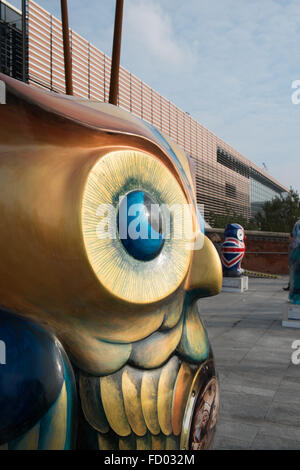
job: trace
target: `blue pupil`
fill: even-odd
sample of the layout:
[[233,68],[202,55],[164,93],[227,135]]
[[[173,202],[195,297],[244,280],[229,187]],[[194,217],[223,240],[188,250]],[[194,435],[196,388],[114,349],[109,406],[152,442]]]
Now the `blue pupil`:
[[164,237],[162,227],[162,218],[161,211],[158,204],[144,191],[135,190],[129,193],[123,198],[119,206],[118,219],[117,221],[118,225],[119,237],[127,252],[136,259],[142,261],[148,261],[156,258],[162,249],[164,242]]

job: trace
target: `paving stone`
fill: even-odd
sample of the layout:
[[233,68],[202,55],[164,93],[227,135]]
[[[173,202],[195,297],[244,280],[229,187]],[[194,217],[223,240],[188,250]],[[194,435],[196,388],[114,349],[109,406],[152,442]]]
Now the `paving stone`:
[[216,343],[213,348],[216,364],[220,366],[225,365],[229,366],[235,363],[235,362],[239,362],[248,352],[248,348],[226,348],[221,346],[219,342],[216,341]]
[[276,335],[269,333],[267,333],[262,336],[259,339],[256,344],[257,346],[261,346],[267,349],[272,350],[277,350],[288,351],[289,354],[291,354],[293,350],[292,350],[291,346],[294,340],[293,336],[286,335],[282,337],[283,336]]
[[223,417],[230,418],[235,420],[239,419],[254,424],[263,420],[267,414],[272,404],[272,397],[268,397],[254,394],[233,392],[229,391],[224,391],[221,393],[222,409]]
[[266,419],[275,423],[289,425],[299,427],[300,423],[300,407],[298,403],[291,402],[291,396],[287,396],[283,402],[274,402],[270,408],[267,414]]
[[284,403],[287,397],[288,397],[289,402],[294,403],[298,403],[300,406],[300,382],[295,381],[286,379],[283,379],[280,384],[274,396],[274,402],[277,402]]
[[226,375],[223,381],[223,385],[226,389],[230,390],[233,386],[237,385],[241,385],[249,387],[255,387],[266,390],[269,390],[275,393],[279,386],[282,380],[282,374],[275,375],[259,373],[256,368],[243,367],[243,364],[239,364],[239,367],[235,367],[231,372]]
[[[278,338],[284,338],[289,339],[292,341],[296,339],[300,339],[300,332],[297,330],[290,328],[282,328],[282,326],[281,321],[278,321],[278,323],[275,319],[274,321],[269,329],[265,332],[265,336],[269,336],[275,339]],[[278,324],[279,328],[276,328]]]
[[251,443],[235,438],[229,438],[231,437],[217,435],[215,439],[213,450],[249,450],[251,445]]
[[217,429],[218,435],[222,436],[226,436],[230,438],[237,439],[247,442],[249,447],[254,439],[260,428],[261,427],[238,420],[237,421],[233,420],[227,420],[223,418],[217,425]]
[[277,392],[284,393],[287,395],[291,396],[297,393],[300,397],[300,384],[299,377],[297,378],[293,377],[289,377],[287,378],[283,378],[278,388]]
[[300,442],[288,439],[281,437],[269,436],[271,435],[261,432],[259,432],[252,444],[251,449],[256,450],[300,450]]
[[227,327],[214,327],[211,325],[205,325],[207,329],[208,336],[210,340],[217,338],[222,335],[230,329],[227,325]]
[[214,449],[300,449],[300,366],[291,364],[292,342],[300,337],[300,331],[282,327],[283,306],[287,299],[287,295],[282,289],[288,281],[287,276],[277,280],[257,279],[249,279],[249,291],[239,295],[228,293],[207,299],[201,299],[201,315],[205,320],[210,340],[214,351],[220,383],[221,399],[219,420]]
[[258,346],[254,346],[248,353],[245,358],[247,360],[258,361],[256,362],[262,361],[266,363],[270,362],[274,364],[286,364],[287,368],[291,359],[291,350],[289,349],[282,351],[278,350],[274,341],[274,348],[272,351],[269,346],[267,347],[262,345]]
[[294,379],[299,381],[300,383],[300,365],[295,365],[291,363],[290,364],[285,372],[283,379],[284,380],[289,380]]
[[[258,360],[254,360],[250,359],[246,356],[243,361],[239,363],[237,367],[242,368],[249,371],[249,373],[253,372],[264,375],[267,381],[269,377],[278,377],[280,383],[283,378],[289,366],[288,364],[284,362],[280,363],[276,362],[264,361],[262,356]],[[236,370],[236,366],[234,369]]]
[[274,398],[275,395],[276,397],[278,392],[275,391],[275,390],[253,386],[253,384],[249,385],[242,384],[238,384],[232,383],[229,378],[222,386],[222,390],[232,392],[241,393],[239,394],[245,393],[247,394],[265,397],[269,397]]
[[298,441],[300,444],[300,429],[298,425],[297,427],[288,425],[278,424],[265,420],[263,424],[260,427],[260,432],[264,434],[264,435],[271,436],[278,438],[285,438],[294,441]]
[[223,336],[224,340],[229,340],[234,342],[239,341],[243,342],[245,346],[250,346],[258,342],[260,338],[264,335],[264,329],[260,328],[253,324],[253,327],[245,328],[241,320],[241,322],[237,326],[231,329],[224,332],[222,336]]

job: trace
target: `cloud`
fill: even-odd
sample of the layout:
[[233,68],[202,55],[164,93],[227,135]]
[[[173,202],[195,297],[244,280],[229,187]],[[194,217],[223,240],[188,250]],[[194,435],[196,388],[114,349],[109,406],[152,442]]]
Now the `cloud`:
[[126,30],[131,39],[131,43],[143,49],[143,60],[146,57],[165,63],[169,66],[177,66],[182,63],[184,55],[184,50],[174,32],[173,26],[170,18],[157,2],[137,0],[132,0],[128,1],[126,21]]

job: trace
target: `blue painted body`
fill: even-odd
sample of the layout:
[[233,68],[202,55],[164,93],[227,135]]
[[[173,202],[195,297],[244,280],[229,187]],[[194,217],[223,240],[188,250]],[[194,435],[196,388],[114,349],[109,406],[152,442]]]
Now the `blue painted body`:
[[289,301],[294,304],[300,305],[300,219],[295,225],[293,229],[293,237],[292,248],[289,255],[290,275],[290,288]]
[[242,275],[243,271],[241,267],[241,263],[245,253],[245,249],[244,238],[245,240],[244,230],[242,226],[238,224],[232,223],[234,224],[228,224],[224,232],[224,241],[221,250],[221,258],[223,270],[223,275],[229,277],[238,277]]
[[73,373],[67,357],[58,341],[50,334],[35,324],[5,310],[0,311],[0,338],[5,346],[5,363],[0,365],[0,445],[7,444],[10,449],[19,448],[21,442],[27,434],[36,424],[40,423],[39,438],[39,448],[43,448],[43,440],[51,430],[49,426],[49,421],[56,409],[56,404],[64,384],[66,385],[68,398],[66,448],[71,448],[74,443],[73,426],[76,394]]

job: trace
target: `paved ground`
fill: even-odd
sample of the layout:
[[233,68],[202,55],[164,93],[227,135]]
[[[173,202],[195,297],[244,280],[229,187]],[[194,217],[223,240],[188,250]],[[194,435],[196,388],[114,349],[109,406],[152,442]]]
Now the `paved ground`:
[[249,279],[249,291],[243,294],[223,293],[218,296],[200,301],[200,307],[213,348],[220,379],[221,395],[221,408],[218,428],[215,443],[215,449],[300,449],[300,367],[291,363],[292,342],[300,337],[300,329],[282,328],[283,305],[287,298],[287,293],[281,289],[288,284],[287,276],[277,280]]

